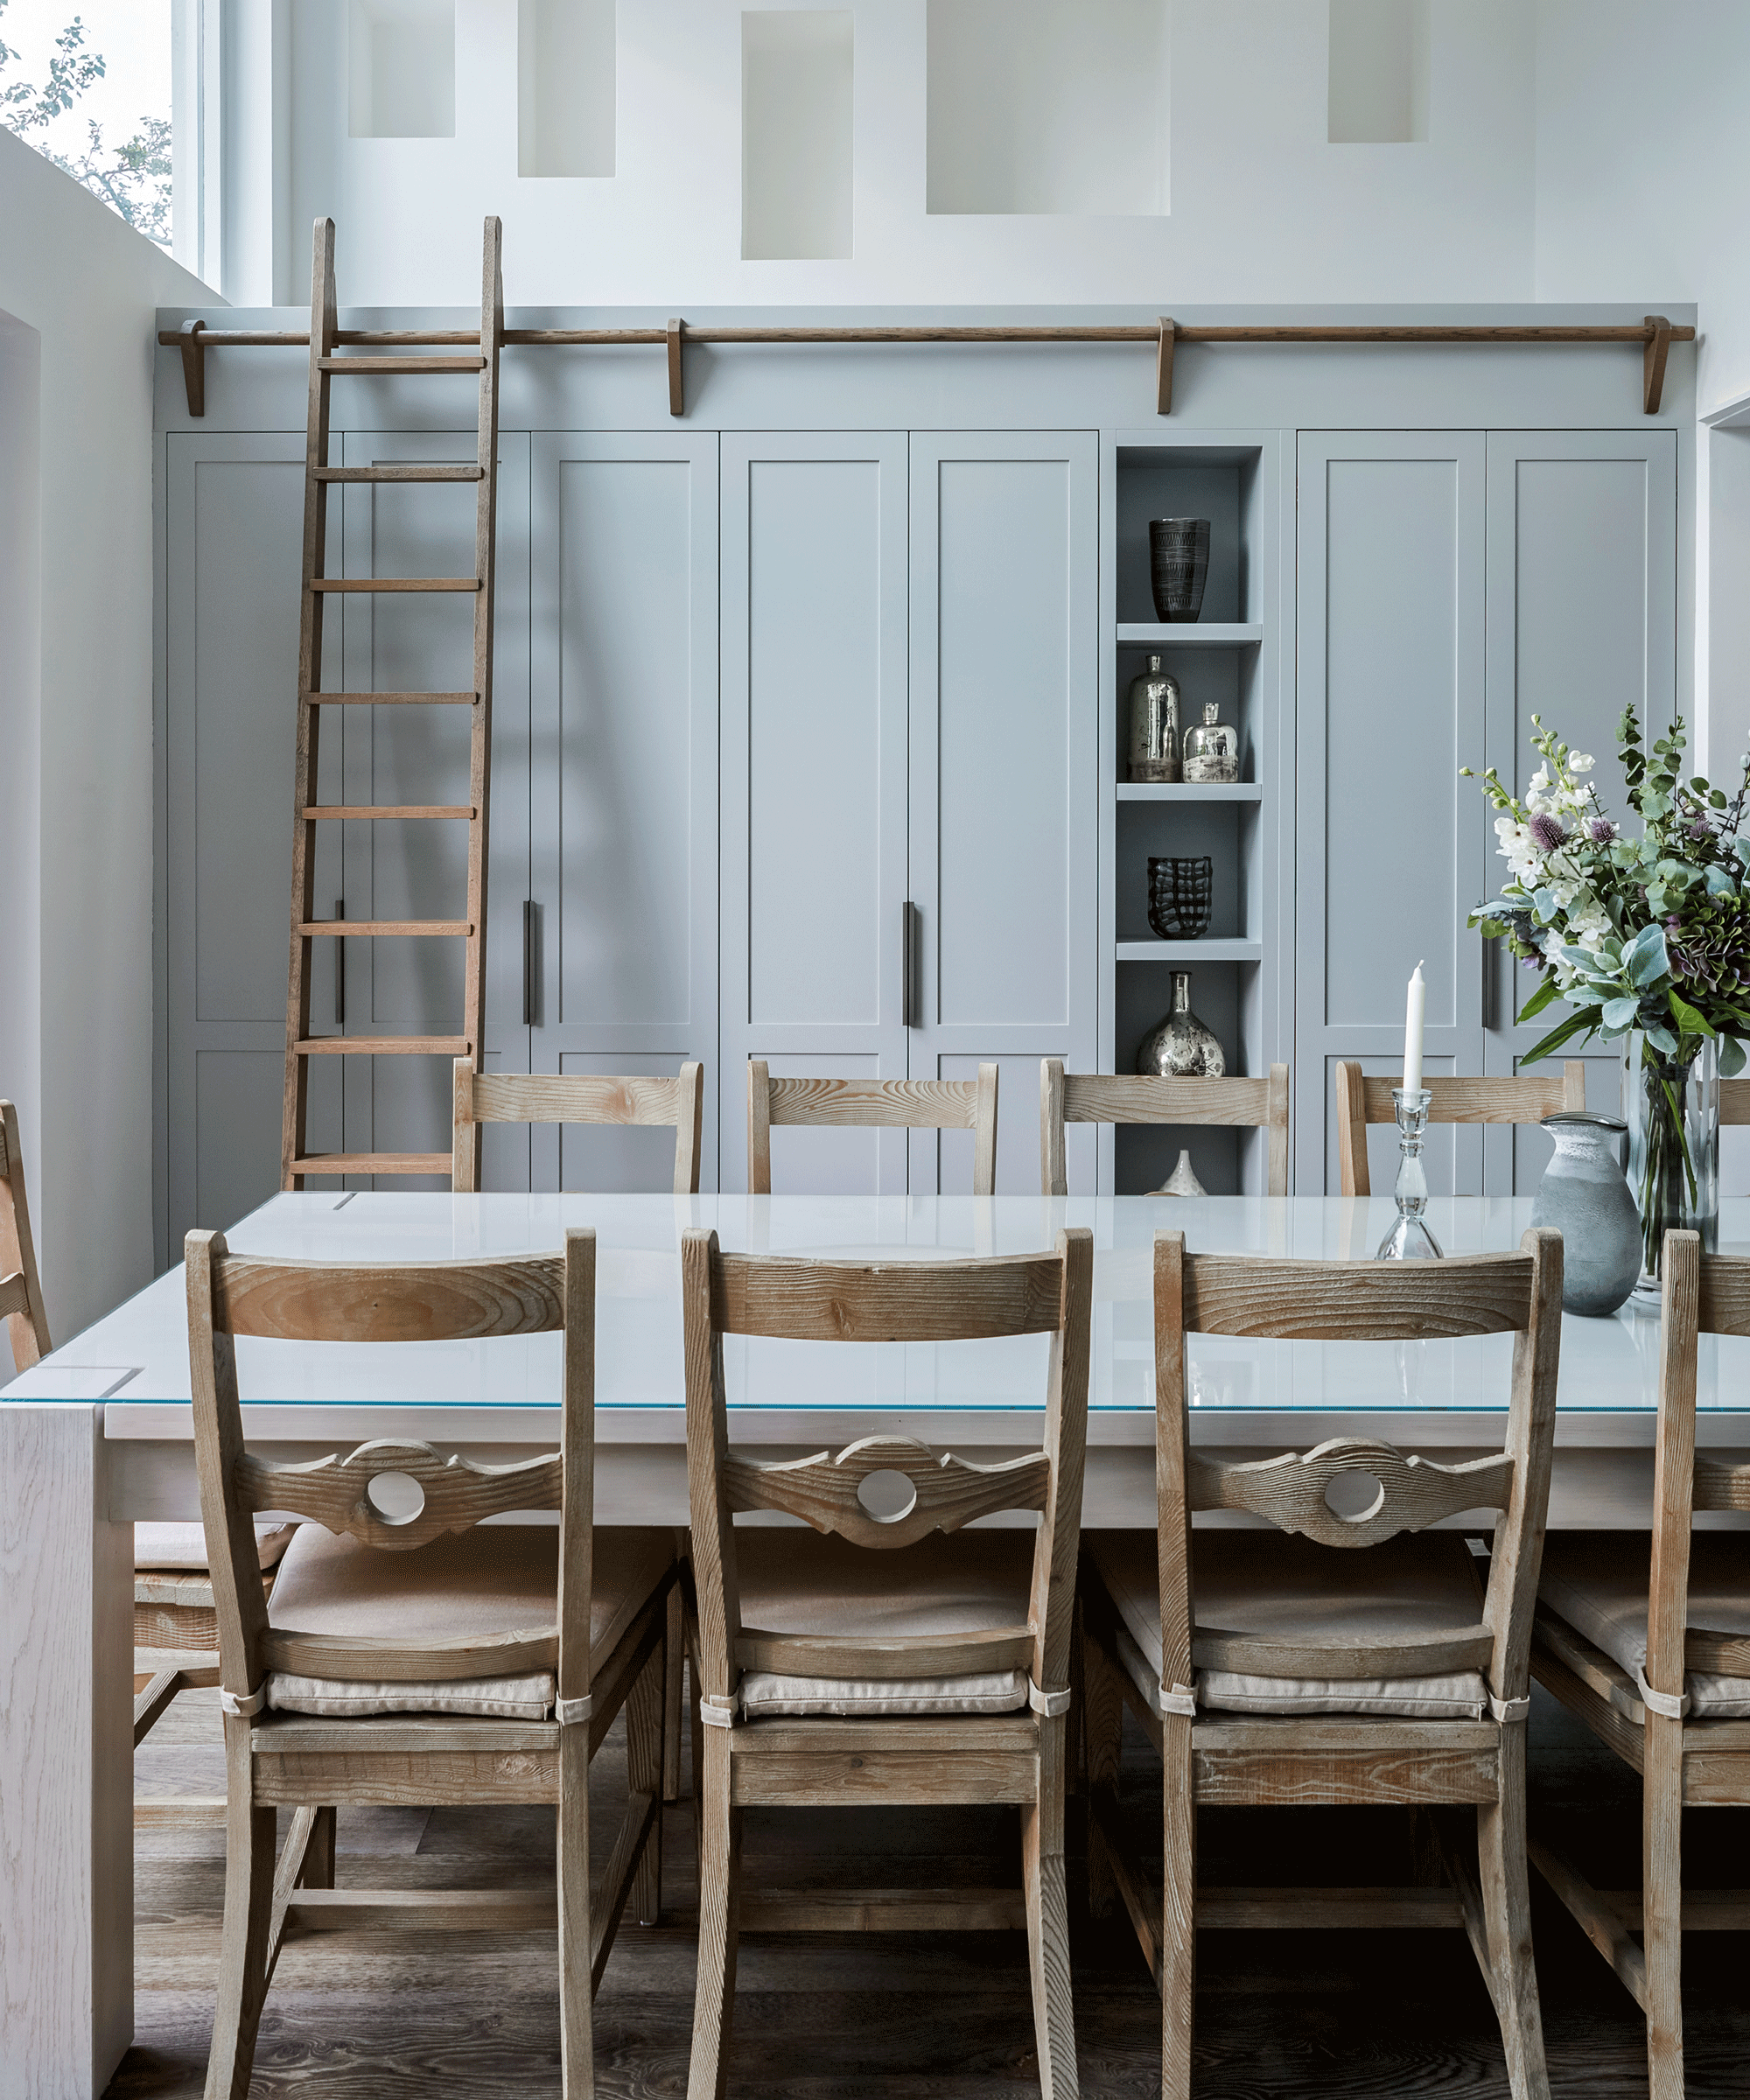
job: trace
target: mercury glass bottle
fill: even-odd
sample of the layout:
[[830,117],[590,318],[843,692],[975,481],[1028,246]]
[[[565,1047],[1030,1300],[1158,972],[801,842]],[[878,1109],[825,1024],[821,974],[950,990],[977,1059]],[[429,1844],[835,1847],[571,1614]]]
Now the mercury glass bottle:
[[1225,1074],[1225,1057],[1218,1040],[1190,1008],[1190,971],[1171,971],[1172,1010],[1144,1040],[1137,1055],[1136,1070],[1141,1074],[1165,1077],[1222,1077]]
[[1204,705],[1202,723],[1188,728],[1185,732],[1182,777],[1186,783],[1234,783],[1239,780],[1239,745],[1237,729],[1219,721],[1219,704],[1208,703]]
[[1129,690],[1129,778],[1131,782],[1163,784],[1180,781],[1180,689],[1174,678],[1165,673],[1159,654],[1149,655],[1145,670],[1132,681]]

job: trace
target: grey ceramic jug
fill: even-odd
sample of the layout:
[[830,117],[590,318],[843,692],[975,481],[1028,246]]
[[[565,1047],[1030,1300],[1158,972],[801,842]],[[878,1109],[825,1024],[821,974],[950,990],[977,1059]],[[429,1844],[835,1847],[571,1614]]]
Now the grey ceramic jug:
[[1558,1229],[1564,1239],[1564,1308],[1591,1318],[1609,1316],[1628,1299],[1639,1277],[1642,1250],[1639,1215],[1618,1159],[1618,1142],[1628,1127],[1620,1119],[1582,1111],[1556,1111],[1542,1120],[1557,1147],[1538,1188],[1531,1214],[1532,1226]]

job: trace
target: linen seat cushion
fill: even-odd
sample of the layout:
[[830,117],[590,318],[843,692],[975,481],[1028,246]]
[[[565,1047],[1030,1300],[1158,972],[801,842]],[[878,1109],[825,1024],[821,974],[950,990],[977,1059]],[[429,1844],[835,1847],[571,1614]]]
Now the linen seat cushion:
[[[1650,1588],[1650,1533],[1552,1531],[1546,1539],[1539,1588],[1539,1601],[1623,1669],[1644,1691]],[[1750,1534],[1700,1530],[1691,1539],[1687,1625],[1698,1631],[1750,1639]],[[1692,1670],[1685,1673],[1690,1718],[1750,1718],[1750,1679]]]
[[[284,1556],[269,1606],[270,1624],[278,1629],[332,1635],[370,1635],[414,1646],[436,1640],[556,1628],[559,1530],[556,1525],[486,1525],[404,1551],[376,1550],[314,1523],[301,1524]],[[275,1710],[344,1718],[399,1712],[442,1712],[538,1720],[545,1717],[556,1698],[554,1671],[547,1668],[502,1677],[408,1682],[316,1678],[278,1670],[267,1673],[267,1704]],[[590,1635],[592,1677],[607,1658],[674,1562],[674,1532],[668,1529],[614,1527],[595,1530]]]
[[[211,1572],[203,1524],[142,1522],[135,1524],[134,1564],[136,1570],[163,1570]],[[256,1528],[260,1565],[265,1570],[276,1564],[286,1550],[296,1526],[287,1522],[257,1522]]]
[[[1425,1632],[1475,1627],[1481,1617],[1482,1588],[1463,1536],[1447,1531],[1401,1536],[1370,1548],[1339,1549],[1273,1531],[1223,1528],[1193,1533],[1194,1628],[1304,1642],[1348,1639],[1398,1640]],[[1194,1687],[1199,1707],[1243,1713],[1298,1715],[1320,1713],[1478,1719],[1489,1712],[1488,1684],[1474,1669],[1411,1679],[1281,1678],[1200,1669]],[[1120,1657],[1153,1711],[1158,1712],[1162,1657],[1156,1535],[1151,1530],[1084,1532],[1084,1549],[1118,1614],[1126,1640],[1119,1641]]]
[[[844,1639],[940,1636],[1027,1623],[1035,1537],[1034,1531],[1007,1529],[933,1535],[908,1547],[880,1551],[795,1527],[741,1526],[734,1534],[742,1628],[750,1630]],[[903,1679],[808,1677],[765,1670],[745,1671],[740,1684],[743,1712],[749,1719],[782,1716],[898,1717],[928,1714],[999,1714],[1027,1705],[1028,1673],[1020,1668],[946,1676]]]

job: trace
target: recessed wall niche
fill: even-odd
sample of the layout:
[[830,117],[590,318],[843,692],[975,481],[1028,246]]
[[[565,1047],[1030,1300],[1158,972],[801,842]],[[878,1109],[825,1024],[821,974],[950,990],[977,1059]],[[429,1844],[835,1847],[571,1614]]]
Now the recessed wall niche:
[[852,111],[854,73],[853,13],[848,10],[746,10],[742,15],[743,121],[742,255],[744,259],[831,259],[851,256]]
[[616,114],[616,0],[518,0],[519,46],[518,173],[525,177],[611,177],[615,173]]
[[1156,215],[1168,212],[1168,42],[1165,0],[928,0],[928,213],[932,214]]
[[1431,24],[1429,0],[1329,0],[1328,142],[1390,144],[1426,141],[1428,131]]
[[454,136],[454,0],[351,0],[349,66],[350,135],[355,137]]

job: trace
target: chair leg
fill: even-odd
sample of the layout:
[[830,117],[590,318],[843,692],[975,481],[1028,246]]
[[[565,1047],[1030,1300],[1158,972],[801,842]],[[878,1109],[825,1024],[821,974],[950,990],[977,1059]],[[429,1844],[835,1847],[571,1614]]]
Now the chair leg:
[[557,1860],[560,2016],[563,2100],[593,2100],[592,1951],[592,1917],[590,1872],[589,1758],[587,1726],[564,1726],[559,1732],[560,1785],[557,1814]]
[[632,1904],[641,1924],[660,1923],[663,1834],[662,1800],[668,1677],[665,1648],[660,1646],[633,1684],[626,1701],[628,1790],[635,1801],[640,1793],[652,1796],[656,1812],[640,1858],[632,1890]]
[[1069,1745],[1068,1716],[1040,1719],[1037,1799],[1021,1809],[1023,1869],[1032,1990],[1042,2100],[1077,2100],[1079,2086],[1072,2004],[1064,1847],[1064,1800]]
[[689,2100],[722,2100],[725,2089],[735,1988],[742,1811],[731,1804],[730,1731],[707,1726],[693,1737],[702,1771],[699,1816],[699,1930],[694,2028],[688,2086]]
[[206,2088],[206,2100],[246,2100],[267,1980],[266,1960],[271,1923],[276,1857],[276,1818],[273,1808],[257,1806],[253,1799],[248,1718],[227,1715],[224,1723],[227,1754],[227,1874],[216,2005]]
[[337,1827],[337,1810],[332,1805],[318,1810],[310,1843],[306,1849],[301,1886],[313,1889],[332,1889],[334,1886]]
[[1682,1722],[1648,1713],[1645,1721],[1643,1789],[1643,1930],[1650,2100],[1684,2100],[1684,2063],[1681,1978],[1682,1887],[1681,1881]]
[[662,1794],[664,1802],[672,1803],[679,1800],[681,1773],[681,1720],[684,1686],[685,1645],[684,1628],[684,1604],[681,1585],[677,1581],[671,1588],[667,1600]]
[[1163,1898],[1159,1964],[1162,2029],[1162,2100],[1187,2100],[1191,2090],[1195,1992],[1196,1809],[1194,1792],[1193,1723],[1191,1717],[1168,1714],[1162,1720],[1163,1790]]
[[1492,1973],[1490,1980],[1503,2039],[1510,2090],[1515,2100],[1548,2100],[1549,2088],[1542,2031],[1538,1991],[1530,1937],[1525,1819],[1525,1726],[1504,1726],[1500,1732],[1498,1802],[1477,1808],[1480,1891]]
[[1116,1886],[1110,1869],[1107,1844],[1095,1814],[1096,1802],[1116,1796],[1119,1774],[1124,1698],[1117,1675],[1100,1642],[1086,1638],[1082,1644],[1083,1694],[1080,1707],[1084,1743],[1088,1801],[1087,1844],[1088,1904],[1090,1914],[1097,1918],[1110,1917],[1116,1903]]

